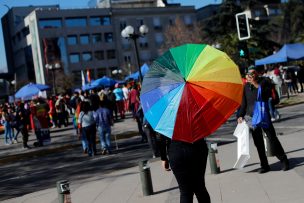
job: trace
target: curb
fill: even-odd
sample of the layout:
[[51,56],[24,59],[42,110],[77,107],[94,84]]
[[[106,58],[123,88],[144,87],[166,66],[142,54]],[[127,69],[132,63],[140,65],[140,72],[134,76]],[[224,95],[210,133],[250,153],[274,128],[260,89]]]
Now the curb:
[[[35,150],[25,150],[24,152],[17,154],[7,155],[4,157],[0,157],[0,165],[9,163],[11,162],[23,160],[23,159],[28,158],[34,157],[40,155],[38,156],[43,156],[54,153],[59,152],[61,152],[70,149],[76,148],[81,146],[81,142],[80,144],[79,141],[74,141],[74,143],[66,144],[61,144],[55,145],[52,147],[47,148],[48,146],[43,147],[36,148],[32,148]],[[111,140],[114,141],[116,136],[116,140],[118,140],[127,139],[139,135],[139,133],[134,131],[129,132],[117,134],[112,136]],[[53,146],[51,145],[53,144],[49,145],[50,146]]]

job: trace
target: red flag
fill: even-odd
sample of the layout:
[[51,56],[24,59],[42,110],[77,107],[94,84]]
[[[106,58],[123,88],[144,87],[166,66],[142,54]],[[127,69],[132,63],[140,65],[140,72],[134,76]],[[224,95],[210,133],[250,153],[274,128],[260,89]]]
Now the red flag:
[[91,70],[87,69],[87,75],[86,73],[87,78],[87,82],[90,83],[91,82],[91,78],[90,71]]

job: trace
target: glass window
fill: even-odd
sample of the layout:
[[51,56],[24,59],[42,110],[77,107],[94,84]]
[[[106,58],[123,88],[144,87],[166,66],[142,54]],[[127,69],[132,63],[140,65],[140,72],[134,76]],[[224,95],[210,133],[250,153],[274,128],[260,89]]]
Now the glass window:
[[115,50],[107,50],[107,59],[115,59],[116,57],[116,55]]
[[87,26],[87,19],[85,17],[81,17],[79,18],[67,18],[65,19],[65,23],[67,27],[83,27]]
[[106,33],[104,34],[105,42],[113,42],[113,33]]
[[127,25],[126,21],[121,21],[120,24],[120,30],[122,31]]
[[83,44],[89,44],[89,35],[80,35],[80,43]]
[[67,41],[68,45],[74,45],[78,44],[77,36],[76,35],[72,35],[67,37]]
[[156,44],[158,44],[159,45],[163,43],[164,40],[163,35],[162,33],[157,33],[155,34],[155,38]]
[[102,40],[101,34],[100,33],[98,34],[92,34],[92,42],[95,43],[103,41]]
[[90,17],[90,25],[93,26],[109,25],[111,25],[111,21],[109,16],[104,16],[100,17]]
[[104,60],[104,51],[95,51],[94,54],[95,58],[98,60]]
[[69,55],[70,61],[72,63],[79,63],[80,59],[80,57],[78,53],[73,53]]
[[84,52],[82,55],[83,62],[84,61],[92,61],[92,56],[91,52]]
[[62,20],[60,19],[40,19],[39,22],[39,27],[43,29],[50,28],[58,28],[62,27]]
[[191,16],[187,15],[185,16],[184,17],[184,23],[187,25],[192,25],[192,20]]

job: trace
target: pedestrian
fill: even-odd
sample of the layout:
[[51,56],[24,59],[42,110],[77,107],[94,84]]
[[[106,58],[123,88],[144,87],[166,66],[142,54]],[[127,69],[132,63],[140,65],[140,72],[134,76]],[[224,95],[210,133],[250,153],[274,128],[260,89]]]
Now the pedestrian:
[[[255,102],[257,99],[258,89],[260,85],[262,91],[261,96],[263,101],[267,103],[269,98],[271,95],[271,85],[268,78],[258,77],[258,72],[254,66],[251,66],[248,71],[246,76],[247,82],[244,88],[243,94],[243,98],[239,113],[238,122],[239,124],[245,120],[250,124],[253,116]],[[263,135],[263,131],[265,132],[275,153],[275,155],[280,161],[282,165],[282,170],[284,171],[289,170],[289,162],[282,146],[276,135],[276,133],[271,121],[272,120],[268,120],[269,126],[268,128],[264,127],[251,127],[251,131],[253,139],[259,155],[261,168],[257,170],[260,173],[265,173],[269,171],[270,167],[266,156]],[[267,112],[269,115],[269,110]]]
[[112,87],[107,90],[106,99],[107,102],[106,103],[107,108],[110,110],[112,118],[114,119],[114,114],[115,116],[115,120],[117,120],[118,119],[117,114],[116,98],[115,94],[113,93],[113,89]]
[[111,154],[111,126],[113,125],[113,121],[110,110],[107,107],[106,109],[105,101],[100,101],[100,106],[96,111],[94,114],[94,116],[98,131],[99,135],[101,150],[101,154],[103,155],[107,154]]
[[208,153],[208,148],[206,143],[204,139],[201,139],[193,143],[189,143],[181,141],[172,140],[162,135],[160,137],[160,150],[162,163],[162,167],[167,171],[170,171],[170,166],[176,179],[179,187],[180,193],[180,203],[193,203],[193,196],[195,193],[198,203],[210,203],[210,197],[205,185],[205,173],[207,161]]
[[67,126],[66,119],[66,114],[67,108],[64,100],[61,94],[58,98],[58,99],[55,104],[56,111],[58,119],[58,127],[61,128],[61,125]]
[[124,111],[127,112],[129,111],[129,98],[128,100],[129,93],[129,89],[128,89],[126,84],[124,84],[122,89],[124,96]]
[[52,125],[51,128],[55,128],[56,126],[55,115],[56,111],[55,113],[55,107],[53,99],[50,95],[48,98],[48,101],[49,109],[48,113],[51,125]]
[[3,109],[1,116],[1,123],[4,125],[5,145],[9,145],[13,143],[13,139],[12,132],[13,130],[11,126],[11,119],[9,115],[8,111],[5,107],[5,109]]
[[135,83],[132,87],[132,88],[129,94],[129,100],[132,113],[134,119],[136,119],[136,114],[138,110],[140,104],[139,93],[138,89],[136,84]]
[[297,73],[298,81],[300,85],[301,90],[299,91],[303,92],[304,77],[304,69],[303,65],[299,65],[299,69]]
[[26,109],[24,103],[20,103],[16,113],[16,119],[20,129],[21,129],[22,138],[23,142],[23,148],[26,149],[30,149],[30,148],[27,143],[28,141],[29,134],[28,133],[28,126],[30,123],[30,114],[29,109]]
[[81,111],[79,115],[78,123],[81,130],[83,140],[85,141],[85,138],[87,141],[87,152],[89,156],[97,155],[96,154],[96,126],[93,114],[93,111],[89,110],[91,109],[89,102],[85,101],[83,102],[82,103],[82,107]]
[[124,101],[124,94],[121,88],[120,87],[119,83],[115,84],[115,88],[113,92],[115,94],[116,100],[117,111],[119,112],[121,119],[124,119],[125,118]]

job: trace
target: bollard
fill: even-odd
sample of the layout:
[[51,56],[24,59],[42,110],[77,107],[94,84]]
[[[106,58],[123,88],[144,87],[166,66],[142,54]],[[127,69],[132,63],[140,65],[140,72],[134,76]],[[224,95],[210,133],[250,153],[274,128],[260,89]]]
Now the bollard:
[[145,196],[152,195],[153,193],[153,188],[151,175],[150,168],[148,165],[148,161],[147,160],[143,160],[139,162],[139,166],[140,176],[142,187],[143,195]]
[[217,151],[218,153],[217,147],[217,143],[208,143],[209,160],[210,164],[211,172],[211,174],[216,174],[220,173],[220,167],[219,160],[216,156]]
[[57,187],[58,197],[59,203],[71,203],[70,191],[69,186],[69,182],[66,180],[60,180],[62,181],[57,181],[56,185]]
[[274,151],[271,145],[271,143],[266,133],[263,133],[264,137],[263,135],[264,140],[265,150],[267,157],[271,157],[274,156]]

